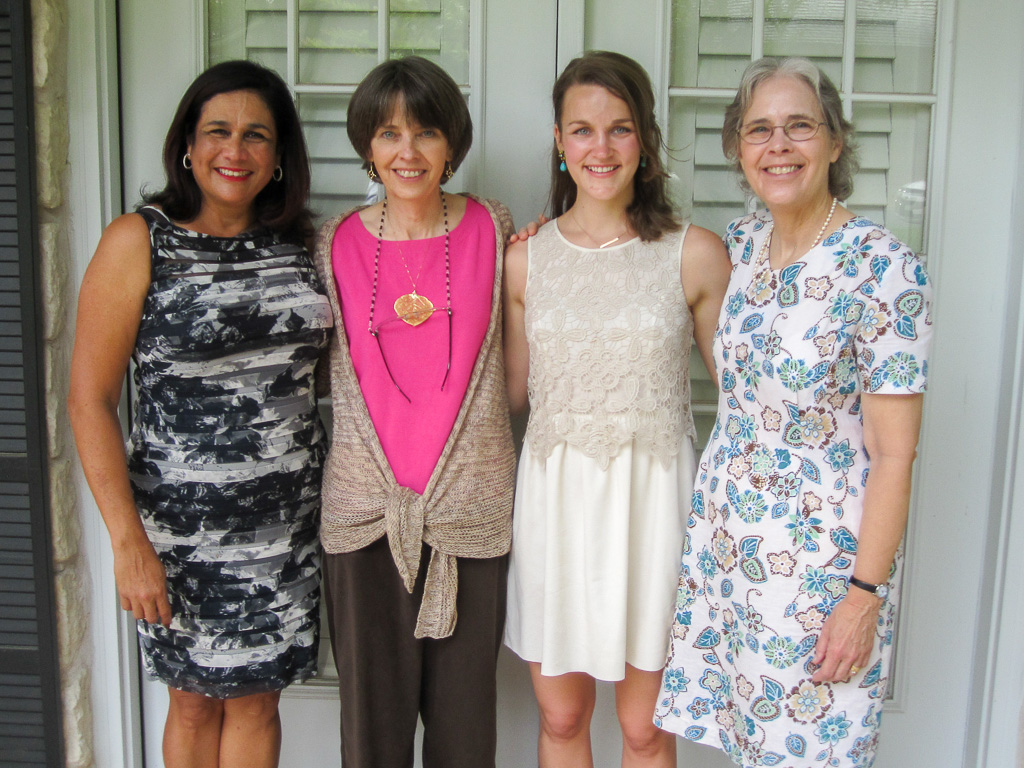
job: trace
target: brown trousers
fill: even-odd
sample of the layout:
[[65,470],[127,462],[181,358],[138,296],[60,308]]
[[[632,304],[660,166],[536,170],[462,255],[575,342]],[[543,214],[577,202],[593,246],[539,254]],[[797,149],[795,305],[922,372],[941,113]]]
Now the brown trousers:
[[457,622],[453,635],[443,639],[415,639],[414,632],[431,550],[424,544],[420,572],[412,595],[404,589],[385,537],[362,549],[351,553],[324,556],[327,603],[333,654],[338,670],[341,707],[342,768],[412,768],[414,760],[414,740],[418,715],[424,723],[423,768],[494,768],[496,741],[496,664],[504,627],[508,556],[486,559],[458,558]]

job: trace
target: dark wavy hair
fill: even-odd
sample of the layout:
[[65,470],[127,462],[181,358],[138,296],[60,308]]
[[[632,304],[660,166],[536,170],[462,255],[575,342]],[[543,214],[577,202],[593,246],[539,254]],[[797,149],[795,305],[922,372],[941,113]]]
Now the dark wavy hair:
[[[666,183],[668,176],[662,161],[663,137],[654,112],[655,99],[648,73],[636,61],[619,53],[604,51],[590,51],[570,62],[554,84],[552,95],[555,121],[561,131],[563,106],[567,91],[574,85],[598,85],[627,103],[633,118],[646,167],[639,168],[633,179],[635,197],[627,209],[627,215],[631,225],[643,241],[658,240],[664,233],[680,230],[681,223],[669,199]],[[551,156],[551,189],[549,203],[552,217],[557,217],[571,208],[577,197],[577,186],[569,173],[560,171],[560,160],[556,141]]]
[[841,97],[836,87],[824,72],[810,60],[801,57],[777,58],[764,57],[748,65],[743,74],[734,101],[726,108],[722,131],[723,152],[740,176],[742,189],[751,191],[739,163],[740,129],[756,88],[775,76],[796,78],[807,84],[813,92],[821,110],[830,136],[843,142],[839,157],[829,166],[828,181],[829,194],[841,200],[847,200],[853,192],[853,180],[859,166],[853,124],[844,117]]
[[283,174],[281,182],[271,180],[259,193],[252,204],[255,223],[296,242],[303,242],[313,234],[312,218],[308,206],[311,174],[307,150],[298,115],[289,90],[279,75],[267,68],[249,61],[233,60],[214,65],[198,76],[182,97],[167,134],[163,151],[163,163],[167,181],[163,189],[153,193],[142,192],[144,203],[159,205],[172,220],[190,221],[198,216],[203,203],[203,196],[192,173],[183,167],[182,159],[194,137],[203,106],[213,97],[223,93],[242,91],[253,92],[263,100],[274,119],[277,136],[277,149]]
[[[458,86],[448,73],[435,63],[417,55],[383,62],[369,72],[354,92],[347,111],[347,131],[352,146],[363,160],[362,168],[368,170],[371,142],[378,128],[390,118],[397,102],[401,99],[407,117],[424,127],[440,131],[447,140],[452,155],[451,170],[456,172],[471,147],[473,135],[472,122],[466,102]],[[441,184],[448,180],[442,176]]]

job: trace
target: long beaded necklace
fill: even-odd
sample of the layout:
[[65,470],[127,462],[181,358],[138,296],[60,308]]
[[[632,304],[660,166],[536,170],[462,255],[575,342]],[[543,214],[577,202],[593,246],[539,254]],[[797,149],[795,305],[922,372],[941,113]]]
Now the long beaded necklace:
[[[395,311],[399,318],[411,326],[417,326],[427,320],[434,311],[435,307],[429,298],[418,294],[416,282],[419,278],[426,255],[421,260],[416,279],[413,279],[401,248],[399,248],[399,253],[406,272],[412,286],[412,291],[398,297],[394,304]],[[379,258],[381,253],[387,206],[387,197],[383,201],[374,262],[374,277],[370,312],[369,327],[372,334],[379,273]],[[450,268],[450,234],[446,196],[442,190],[441,195],[445,236],[445,256],[446,302],[449,307],[451,303]]]
[[[828,226],[832,220],[837,204],[837,198],[833,197],[829,212],[814,241],[808,250],[817,246],[822,239]],[[759,256],[759,261],[766,261],[766,256],[768,253],[774,231],[774,221],[770,226],[769,231],[762,246]]]
[[[411,326],[418,326],[427,320],[435,310],[433,303],[427,298],[418,294],[416,282],[419,278],[426,255],[424,252],[415,281],[413,278],[400,247],[399,252],[404,267],[412,285],[412,292],[397,297],[394,307],[397,317],[381,322],[382,326],[394,320],[401,320]],[[397,390],[411,404],[411,399],[397,383],[388,363],[380,336],[380,327],[374,327],[374,317],[379,275],[379,261],[382,245],[387,206],[387,198],[383,201],[374,260],[374,274],[368,330],[377,343],[386,370]],[[443,309],[448,319],[448,358],[445,375],[441,385],[443,391],[451,371],[452,353],[452,318],[451,295],[450,254],[450,234],[446,194],[441,190],[445,236],[445,259],[446,305]]]

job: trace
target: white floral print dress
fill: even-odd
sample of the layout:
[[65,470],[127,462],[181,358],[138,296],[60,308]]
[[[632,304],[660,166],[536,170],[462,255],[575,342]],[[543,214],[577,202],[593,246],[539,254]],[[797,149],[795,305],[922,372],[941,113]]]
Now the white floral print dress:
[[887,231],[863,218],[854,218],[800,260],[778,271],[770,268],[763,246],[771,228],[771,214],[760,212],[733,221],[725,236],[734,268],[713,346],[720,394],[716,424],[698,471],[680,577],[667,666],[655,715],[656,724],[694,741],[719,747],[742,766],[871,766],[888,679],[902,551],[890,573],[891,596],[881,610],[870,663],[847,683],[817,685],[811,682],[813,650],[825,619],[846,593],[848,577],[853,574],[869,460],[863,444],[860,393],[923,393],[931,328],[929,280],[918,258]]

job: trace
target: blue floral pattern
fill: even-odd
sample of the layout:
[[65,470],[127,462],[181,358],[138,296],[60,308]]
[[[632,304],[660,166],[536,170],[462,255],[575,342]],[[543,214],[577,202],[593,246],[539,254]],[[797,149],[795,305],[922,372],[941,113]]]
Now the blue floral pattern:
[[759,212],[732,222],[726,236],[734,267],[713,348],[721,388],[717,419],[699,468],[679,582],[668,661],[655,717],[656,724],[692,740],[720,748],[742,766],[871,766],[889,671],[902,552],[889,575],[892,595],[881,611],[870,663],[848,683],[817,684],[812,681],[814,647],[826,618],[845,594],[855,561],[862,503],[869,466],[862,435],[861,393],[923,393],[931,328],[929,280],[917,257],[888,232],[862,217],[851,220],[795,264],[773,271],[762,248],[772,227],[769,213]]

